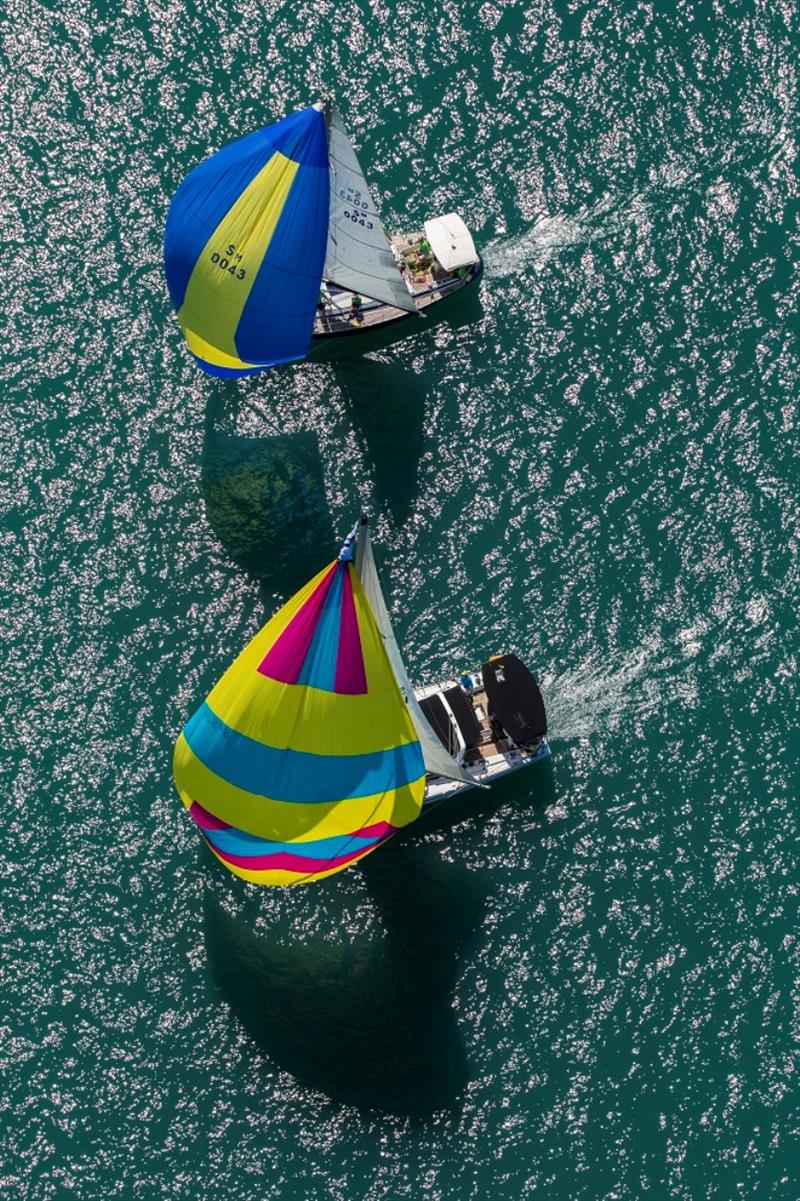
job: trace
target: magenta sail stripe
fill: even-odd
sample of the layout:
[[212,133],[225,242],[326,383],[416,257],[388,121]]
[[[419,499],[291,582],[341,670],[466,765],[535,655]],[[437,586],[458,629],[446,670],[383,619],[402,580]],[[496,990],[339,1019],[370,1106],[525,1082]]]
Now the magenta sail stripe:
[[354,569],[351,564],[347,564],[342,595],[342,601],[338,651],[334,689],[336,693],[342,694],[359,695],[368,692],[360,638],[353,594],[351,573]]
[[201,829],[218,830],[226,830],[231,828],[229,824],[219,819],[201,806],[198,802],[193,801],[189,809],[189,814]]
[[348,854],[330,858],[313,858],[295,855],[288,852],[278,852],[262,856],[248,857],[239,856],[223,851],[209,844],[212,850],[224,863],[253,871],[287,870],[303,875],[308,875],[342,866],[370,852],[375,848],[362,848]]
[[353,832],[351,836],[363,838],[385,838],[396,832],[399,828],[391,825],[390,823],[383,821],[360,829]]
[[299,677],[338,565],[334,563],[329,571],[314,591],[280,634],[257,669],[260,673],[279,682],[294,684]]

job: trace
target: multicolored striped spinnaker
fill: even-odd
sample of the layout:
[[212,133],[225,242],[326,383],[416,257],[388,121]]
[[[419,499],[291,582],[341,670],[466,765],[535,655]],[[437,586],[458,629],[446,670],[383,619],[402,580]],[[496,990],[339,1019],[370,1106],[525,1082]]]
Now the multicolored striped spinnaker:
[[321,110],[311,107],[228,145],[199,165],[183,180],[171,202],[164,239],[165,268],[170,297],[191,353],[207,373],[220,376],[251,375],[267,367],[305,357],[310,341],[326,253],[330,191],[326,123]]
[[321,571],[260,630],[189,721],[175,744],[174,773],[177,789],[213,853],[234,873],[256,883],[282,885],[323,878],[353,863],[418,816],[425,793],[425,769],[420,745],[354,564],[344,556]]

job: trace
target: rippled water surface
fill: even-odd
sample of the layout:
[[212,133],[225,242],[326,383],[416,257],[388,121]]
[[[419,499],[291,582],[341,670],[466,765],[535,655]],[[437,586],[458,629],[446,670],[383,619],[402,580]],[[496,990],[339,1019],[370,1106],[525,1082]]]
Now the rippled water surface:
[[[5,249],[2,461],[4,793],[0,1063],[3,1078],[0,1195],[9,1201],[130,1198],[474,1199],[796,1201],[798,1040],[797,826],[798,382],[797,8],[790,3],[476,2],[213,3],[10,4],[3,17],[0,188]],[[177,729],[268,611],[327,560],[362,506],[373,514],[385,581],[414,679],[428,682],[504,647],[523,653],[540,675],[550,711],[554,760],[465,805],[460,818],[424,825],[323,887],[262,895],[207,861],[170,785],[169,754]],[[475,231],[487,265],[479,291],[454,300],[446,318],[240,384],[205,379],[187,359],[162,283],[160,239],[169,196],[191,165],[224,142],[327,92],[335,92],[394,228],[456,207]]]

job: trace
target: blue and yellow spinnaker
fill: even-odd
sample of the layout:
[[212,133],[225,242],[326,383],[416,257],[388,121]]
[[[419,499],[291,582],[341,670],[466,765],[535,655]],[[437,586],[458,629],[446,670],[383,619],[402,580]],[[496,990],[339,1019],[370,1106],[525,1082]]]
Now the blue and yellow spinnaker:
[[247,376],[268,367],[304,358],[309,346],[326,253],[329,211],[329,170],[326,121],[320,107],[310,107],[228,145],[195,168],[180,185],[172,201],[165,230],[165,266],[170,298],[191,353],[207,373],[218,376]]

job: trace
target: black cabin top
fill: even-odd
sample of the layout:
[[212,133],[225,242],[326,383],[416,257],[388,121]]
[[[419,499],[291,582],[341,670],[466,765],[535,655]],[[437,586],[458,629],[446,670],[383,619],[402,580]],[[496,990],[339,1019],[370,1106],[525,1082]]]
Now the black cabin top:
[[501,723],[512,739],[520,745],[524,745],[547,733],[547,723],[543,699],[536,680],[522,661],[513,654],[499,656],[485,663],[482,668],[483,683],[490,711]]

